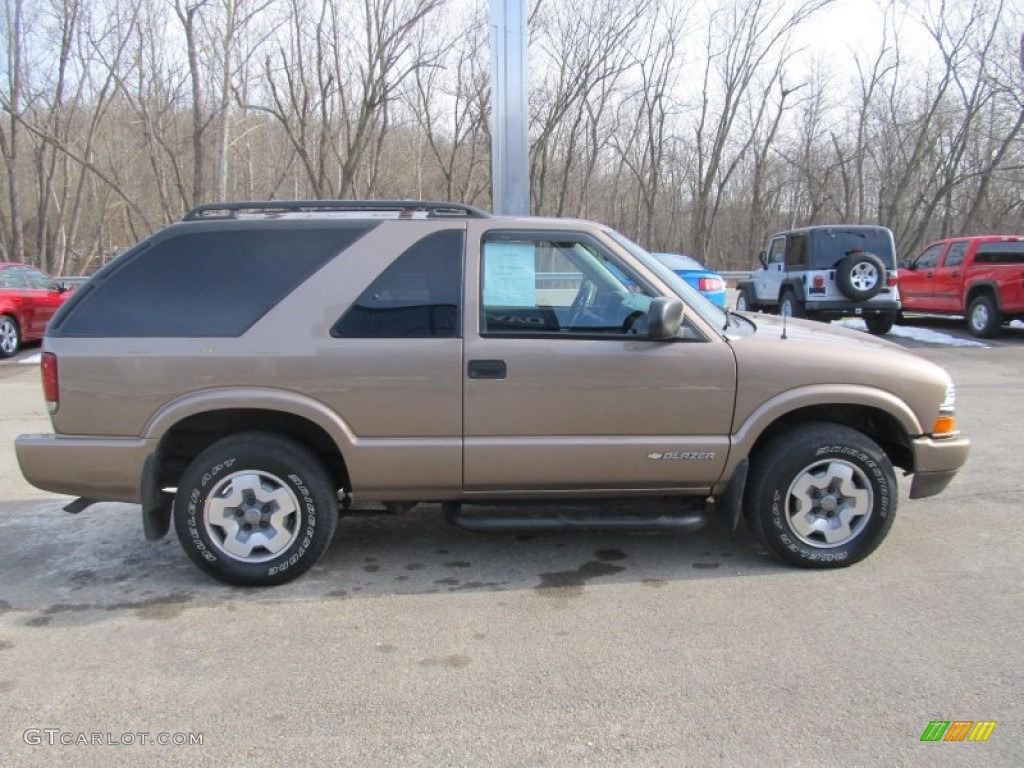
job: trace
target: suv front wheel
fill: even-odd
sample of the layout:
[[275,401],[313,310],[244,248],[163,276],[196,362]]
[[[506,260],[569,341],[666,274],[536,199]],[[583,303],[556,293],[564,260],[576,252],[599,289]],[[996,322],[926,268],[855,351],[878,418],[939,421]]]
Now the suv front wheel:
[[753,292],[749,286],[742,286],[738,291],[735,308],[739,312],[747,312],[754,311],[755,302]]
[[842,425],[825,423],[809,423],[780,434],[756,452],[745,496],[745,506],[751,528],[775,556],[794,565],[816,568],[832,568],[848,566],[865,558],[885,539],[895,517],[898,489],[895,473],[888,457],[875,442],[861,432]]
[[253,431],[224,438],[203,451],[185,470],[174,498],[173,512],[176,532],[187,555],[207,574],[223,582],[241,586],[267,586],[285,583],[304,573],[321,557],[333,535],[338,519],[337,491],[319,460],[302,445],[284,436]]
[[0,315],[0,358],[5,358],[10,357],[17,353],[20,347],[21,341],[20,331],[14,318],[7,315]]

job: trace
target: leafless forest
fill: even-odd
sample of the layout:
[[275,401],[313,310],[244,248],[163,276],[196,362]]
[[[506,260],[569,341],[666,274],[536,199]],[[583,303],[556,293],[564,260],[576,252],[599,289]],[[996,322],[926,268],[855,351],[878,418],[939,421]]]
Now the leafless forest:
[[[766,234],[780,228],[810,223],[867,222],[891,226],[904,256],[937,236],[983,231],[1024,232],[1024,86],[1020,50],[1024,13],[1019,0],[890,0],[872,46],[849,47],[839,28],[829,28],[826,53],[809,56],[800,33],[828,13],[834,0],[530,0],[530,168],[533,214],[588,217],[613,225],[649,248],[690,252],[718,269],[749,269]],[[57,274],[81,274],[204,200],[282,198],[445,198],[490,207],[488,0],[1,0],[4,53],[0,68],[0,151],[3,161],[3,193],[0,197],[0,259],[29,261]]]

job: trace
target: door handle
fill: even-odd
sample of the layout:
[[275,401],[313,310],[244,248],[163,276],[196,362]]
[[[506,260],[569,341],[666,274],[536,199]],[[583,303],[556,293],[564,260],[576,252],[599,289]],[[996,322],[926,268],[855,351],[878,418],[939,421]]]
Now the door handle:
[[505,379],[507,375],[507,367],[505,361],[501,360],[471,360],[468,364],[468,375],[470,379]]

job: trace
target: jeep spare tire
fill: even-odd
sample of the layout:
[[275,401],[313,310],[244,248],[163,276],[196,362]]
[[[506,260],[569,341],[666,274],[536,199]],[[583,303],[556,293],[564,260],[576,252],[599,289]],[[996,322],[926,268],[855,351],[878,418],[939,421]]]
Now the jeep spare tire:
[[876,295],[881,289],[885,280],[886,268],[879,257],[869,252],[854,252],[849,254],[840,261],[836,269],[836,282],[841,292],[852,300],[860,301],[869,299]]

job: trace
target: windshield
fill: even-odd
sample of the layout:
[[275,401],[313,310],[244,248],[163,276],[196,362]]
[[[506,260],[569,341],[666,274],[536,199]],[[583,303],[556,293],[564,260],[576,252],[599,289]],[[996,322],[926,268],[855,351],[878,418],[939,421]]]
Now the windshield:
[[669,286],[684,302],[689,307],[715,328],[721,329],[726,326],[727,314],[650,253],[621,234],[611,229],[602,230],[617,243],[624,247]]

